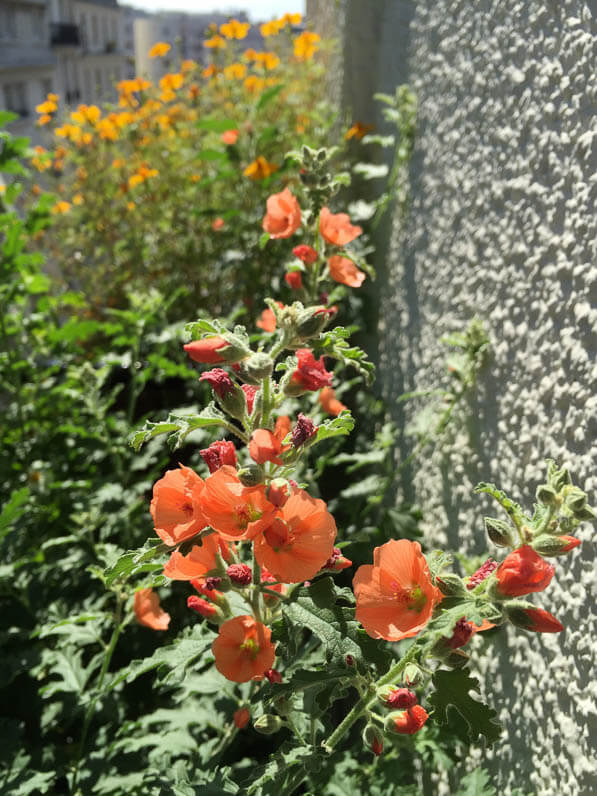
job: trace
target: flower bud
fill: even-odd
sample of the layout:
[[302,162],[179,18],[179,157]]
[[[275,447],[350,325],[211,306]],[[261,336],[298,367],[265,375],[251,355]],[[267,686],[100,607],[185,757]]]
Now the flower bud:
[[236,450],[232,441],[220,440],[212,443],[207,449],[203,449],[199,451],[201,457],[207,465],[211,474],[225,465],[236,467],[237,462]]
[[372,724],[367,724],[363,731],[362,737],[365,747],[369,749],[377,756],[381,755],[383,751],[383,733],[378,727]]
[[564,489],[565,496],[564,500],[566,505],[575,513],[583,510],[586,504],[587,495],[577,487],[569,486]]
[[271,684],[278,683],[282,683],[283,679],[281,673],[277,670],[270,668],[264,673],[266,677]]
[[283,720],[278,716],[270,714],[262,714],[254,723],[254,729],[258,732],[265,735],[272,735],[279,731],[283,725]]
[[586,505],[582,509],[574,512],[575,518],[580,521],[587,521],[597,523],[597,512],[592,508]]
[[243,362],[243,373],[250,377],[250,380],[255,380],[260,381],[270,376],[273,370],[273,361],[269,355],[261,352],[253,354]]
[[257,464],[251,464],[239,469],[237,474],[239,479],[244,486],[249,487],[256,486],[260,484],[264,481],[265,475],[262,467]]
[[423,678],[423,673],[421,669],[417,665],[413,663],[409,663],[404,669],[403,678],[404,682],[409,686],[415,686],[421,682]]
[[238,586],[245,586],[250,584],[252,580],[252,575],[251,568],[245,564],[232,564],[227,568],[226,573],[232,583]]
[[415,705],[407,710],[392,712],[386,717],[384,725],[384,730],[389,733],[398,734],[414,734],[419,731],[428,719],[428,712],[420,705]]
[[544,484],[537,487],[536,493],[536,497],[539,502],[549,506],[556,506],[558,502],[557,498],[557,494],[555,490],[551,486]]
[[541,535],[534,540],[531,545],[536,552],[543,556],[557,556],[564,555],[582,543],[577,537],[566,535],[557,536],[547,535]]
[[467,590],[472,590],[491,575],[498,565],[491,557],[469,577],[466,586]]
[[187,599],[187,607],[205,618],[209,621],[219,625],[226,620],[223,612],[219,607],[196,595],[190,595]]
[[266,494],[268,501],[279,508],[283,507],[292,493],[292,488],[290,484],[286,479],[280,478],[274,478],[271,482],[266,491]]
[[296,323],[296,335],[298,339],[305,340],[316,336],[323,330],[327,323],[332,312],[321,305],[317,307],[308,307],[301,311],[298,315]]
[[317,251],[308,245],[303,244],[293,248],[293,254],[299,259],[306,265],[312,265],[316,261],[318,256]]
[[292,431],[291,437],[293,446],[297,448],[306,443],[310,439],[316,435],[318,429],[310,418],[299,412],[296,424]]
[[250,713],[249,709],[245,707],[239,709],[234,713],[233,718],[234,725],[239,729],[244,729],[247,725],[249,721],[250,717]]
[[200,376],[199,380],[208,382],[212,388],[220,405],[228,414],[237,419],[241,419],[245,416],[246,410],[246,399],[245,394],[241,388],[236,384],[232,380],[227,372],[220,368],[216,368],[204,373]]
[[184,345],[184,349],[193,361],[206,364],[229,363],[238,362],[250,354],[249,350],[243,347],[229,343],[224,337],[218,335],[205,337],[199,340],[196,340]]
[[296,290],[301,289],[303,285],[302,280],[302,275],[300,270],[294,270],[286,273],[284,278],[286,283],[291,289]]
[[395,686],[385,686],[377,691],[378,698],[386,705],[391,708],[405,710],[412,707],[417,704],[417,697],[414,692],[406,688],[398,688]]
[[516,626],[529,631],[538,632],[561,632],[564,628],[562,624],[550,613],[529,603],[521,601],[512,601],[505,604],[504,608],[507,618]]
[[444,596],[453,596],[462,597],[466,596],[467,591],[461,578],[454,574],[444,574],[437,578],[437,585]]
[[494,518],[484,517],[485,528],[490,540],[496,545],[502,547],[512,547],[514,544],[514,540],[511,527],[507,522]]

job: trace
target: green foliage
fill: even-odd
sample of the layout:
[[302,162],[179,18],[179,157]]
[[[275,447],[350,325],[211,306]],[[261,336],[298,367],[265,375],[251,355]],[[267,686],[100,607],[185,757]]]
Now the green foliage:
[[429,698],[429,703],[434,709],[434,718],[442,724],[448,723],[450,708],[455,709],[466,722],[462,727],[462,735],[474,744],[481,735],[489,746],[499,739],[501,732],[501,727],[493,721],[497,712],[470,696],[470,691],[478,691],[478,683],[466,669],[457,669],[449,671],[438,669],[433,676],[433,683],[436,689]]

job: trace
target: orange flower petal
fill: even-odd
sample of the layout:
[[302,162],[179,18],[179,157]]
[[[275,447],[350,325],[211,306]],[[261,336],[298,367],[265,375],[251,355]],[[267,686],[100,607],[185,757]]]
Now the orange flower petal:
[[171,619],[170,615],[161,609],[159,597],[151,588],[138,590],[134,596],[134,605],[133,607],[136,618],[139,623],[155,630],[167,630]]
[[251,616],[246,615],[233,618],[222,624],[218,636],[211,645],[214,656],[216,669],[228,679],[235,682],[244,682],[263,679],[265,671],[272,667],[275,657],[275,648],[271,641],[271,630]]

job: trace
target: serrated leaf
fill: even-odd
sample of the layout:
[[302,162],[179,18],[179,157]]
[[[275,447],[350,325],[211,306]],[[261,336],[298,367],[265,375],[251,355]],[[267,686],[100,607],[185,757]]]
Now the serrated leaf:
[[134,575],[162,570],[164,563],[152,563],[157,556],[163,556],[168,550],[167,546],[157,541],[152,540],[137,550],[128,551],[119,556],[117,560],[103,571],[102,578],[109,589],[116,580],[124,582]]
[[503,491],[498,489],[493,483],[481,482],[474,487],[474,493],[484,493],[488,494],[495,499],[504,510],[512,519],[518,527],[523,520],[530,521],[524,513],[521,506],[510,499]]
[[366,352],[357,347],[350,347],[346,340],[353,331],[340,326],[333,329],[327,330],[320,335],[320,339],[314,343],[313,350],[318,356],[323,354],[334,358],[346,365],[350,365],[365,376],[367,383],[371,382],[373,377],[374,365],[368,360]]
[[478,681],[470,676],[469,671],[465,668],[447,671],[442,669],[436,671],[433,676],[433,683],[436,689],[427,700],[434,709],[434,719],[443,724],[448,723],[448,713],[451,708],[457,710],[467,724],[466,733],[471,743],[476,743],[479,736],[485,738],[487,744],[491,745],[499,739],[502,727],[495,722],[494,718],[497,714],[494,709],[470,696],[470,691],[478,691]]
[[160,676],[159,683],[166,685],[174,685],[180,683],[184,679],[186,672],[204,656],[210,652],[212,639],[216,636],[205,624],[195,624],[188,636],[179,637],[174,644],[157,648],[149,658],[133,660],[126,668],[115,674],[108,687],[109,691],[125,679],[129,684],[144,673],[157,669]]
[[347,435],[354,429],[355,422],[349,410],[343,410],[337,417],[327,420],[319,426],[315,435],[309,442],[309,447],[331,437]]
[[227,426],[228,422],[226,416],[216,407],[215,403],[210,402],[198,415],[186,415],[171,413],[166,421],[156,422],[146,421],[143,427],[132,434],[128,443],[138,452],[142,445],[151,439],[162,434],[168,434],[167,442],[172,451],[181,447],[188,435],[197,429],[222,425]]
[[462,778],[459,789],[453,796],[496,796],[497,792],[491,783],[488,772],[479,767],[470,772]]

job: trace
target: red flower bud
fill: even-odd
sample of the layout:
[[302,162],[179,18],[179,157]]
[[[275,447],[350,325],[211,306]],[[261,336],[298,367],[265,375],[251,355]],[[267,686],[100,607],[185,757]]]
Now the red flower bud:
[[412,735],[419,731],[428,719],[428,714],[424,708],[420,705],[416,705],[404,711],[389,714],[386,719],[385,727],[387,731],[399,734],[407,734]]
[[488,577],[496,569],[498,565],[493,559],[489,558],[486,562],[469,577],[466,588],[469,590],[473,589]]
[[300,271],[292,271],[286,273],[284,278],[289,287],[295,290],[302,289],[302,276]]
[[282,683],[283,679],[281,673],[274,669],[271,668],[264,672],[266,678],[268,679],[271,684],[278,683]]
[[397,688],[390,692],[385,698],[385,702],[387,706],[397,709],[405,710],[414,707],[417,703],[417,697],[415,693],[406,688]]
[[212,336],[203,338],[184,345],[184,349],[189,355],[192,360],[201,363],[214,364],[227,361],[225,355],[221,352],[230,347],[229,343],[223,338],[219,336]]
[[226,464],[235,467],[237,462],[236,451],[234,444],[230,441],[221,440],[213,442],[207,449],[200,450],[200,454],[208,467],[211,474]]
[[538,632],[561,632],[564,628],[562,624],[550,613],[543,609],[534,607],[530,604],[518,603],[514,602],[505,606],[506,613],[510,621],[515,625],[529,631]]
[[292,488],[290,483],[286,479],[276,478],[271,481],[266,493],[268,500],[273,504],[279,508],[283,507],[292,493]]
[[199,381],[207,381],[214,392],[219,398],[224,398],[235,391],[236,387],[234,383],[227,372],[220,368],[216,368],[209,371],[205,372],[199,377]]
[[332,554],[323,566],[322,569],[326,570],[340,571],[351,566],[353,562],[343,556],[341,550],[338,548],[334,547]]
[[253,410],[255,396],[258,390],[258,387],[251,385],[246,384],[242,384],[241,388],[245,394],[247,406],[247,412],[250,416]]
[[305,390],[315,391],[325,386],[331,386],[332,382],[332,374],[326,370],[323,357],[316,361],[311,349],[299,349],[295,352],[298,359],[298,366],[293,375],[291,381]]
[[497,570],[498,593],[503,596],[519,596],[544,590],[549,584],[555,572],[555,567],[547,562],[528,545],[524,545],[511,553],[507,556]]
[[299,259],[306,265],[311,265],[316,261],[318,256],[317,251],[308,245],[303,244],[293,248],[293,254]]
[[252,573],[250,567],[244,564],[233,564],[227,568],[226,573],[232,582],[237,585],[245,586],[251,583],[252,577]]
[[467,621],[463,616],[455,625],[452,636],[444,640],[446,646],[452,649],[456,649],[465,645],[469,641],[473,634],[473,627],[472,623]]
[[301,413],[299,413],[296,424],[291,435],[293,447],[297,448],[305,443],[309,439],[316,434],[317,429],[312,420]]
[[244,729],[247,725],[250,719],[250,711],[246,708],[241,708],[234,712],[233,721],[235,725],[238,729]]
[[215,616],[218,611],[217,607],[213,604],[195,595],[190,595],[187,599],[187,607],[204,617],[209,619]]

